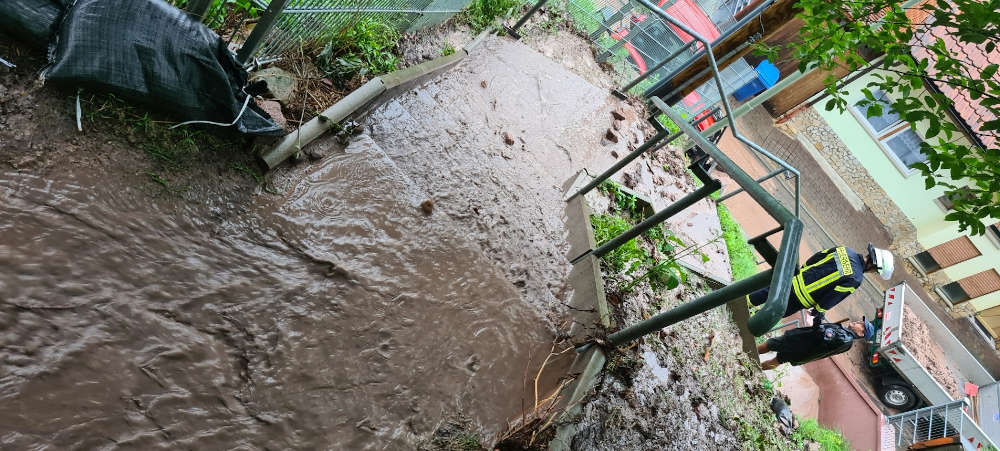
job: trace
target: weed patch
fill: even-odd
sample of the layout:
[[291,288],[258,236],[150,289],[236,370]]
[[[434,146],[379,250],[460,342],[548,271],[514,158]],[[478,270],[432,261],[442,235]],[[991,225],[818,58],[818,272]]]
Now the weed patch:
[[226,151],[239,144],[245,143],[248,138],[240,135],[234,131],[220,128],[204,129],[193,127],[169,128],[173,122],[168,121],[154,120],[148,112],[142,112],[124,100],[112,94],[81,94],[81,116],[85,124],[91,125],[104,121],[111,123],[110,131],[125,138],[136,147],[148,155],[156,164],[157,169],[167,172],[183,170],[200,157],[203,152]]
[[[216,29],[226,24],[227,20],[231,13],[236,13],[236,15],[244,15],[253,18],[258,16],[259,10],[252,0],[214,0],[206,12],[203,19],[203,23],[211,28]],[[170,3],[180,9],[186,8],[190,2],[189,0],[171,0]]]
[[800,422],[799,427],[792,433],[790,438],[799,444],[803,444],[807,441],[811,441],[817,443],[823,451],[846,451],[851,449],[848,441],[838,432],[834,430],[824,428],[817,423],[815,419],[810,418]]
[[521,5],[521,1],[517,0],[473,0],[462,13],[462,17],[469,25],[476,34],[493,25],[499,21],[513,14]]
[[756,260],[752,248],[748,243],[741,226],[733,219],[727,208],[720,203],[717,208],[724,239],[729,255],[731,268],[734,282],[753,275],[759,271],[756,264]]
[[320,42],[327,42],[317,56],[315,62],[317,67],[335,83],[342,86],[357,76],[376,75],[390,72],[396,69],[400,58],[394,53],[400,36],[394,27],[375,19],[365,17],[358,19],[350,26],[329,34]]
[[[678,259],[694,254],[700,255],[703,263],[710,258],[699,249],[703,246],[688,245],[674,235],[671,231],[664,229],[662,224],[643,232],[644,246],[635,237],[605,255],[602,260],[609,270],[608,278],[617,281],[619,293],[630,293],[639,283],[647,282],[654,291],[673,289],[687,281],[687,272],[678,264]],[[616,183],[606,181],[598,186],[599,191],[611,200],[610,211],[617,214],[601,215],[593,215],[591,219],[596,241],[600,245],[630,229],[645,218],[637,198]],[[618,277],[624,277],[623,281],[614,279]]]

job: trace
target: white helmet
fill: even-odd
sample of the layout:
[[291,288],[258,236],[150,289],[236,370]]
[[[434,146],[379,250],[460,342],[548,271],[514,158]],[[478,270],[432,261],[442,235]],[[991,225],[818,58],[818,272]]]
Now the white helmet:
[[893,272],[894,266],[893,256],[890,251],[883,249],[874,247],[870,242],[868,245],[868,252],[870,261],[872,261],[882,279],[887,280],[891,278]]

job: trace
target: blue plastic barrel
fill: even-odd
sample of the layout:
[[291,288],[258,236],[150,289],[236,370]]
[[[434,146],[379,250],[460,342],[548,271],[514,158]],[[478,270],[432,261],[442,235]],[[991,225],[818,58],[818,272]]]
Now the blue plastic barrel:
[[754,96],[775,84],[780,76],[778,68],[772,64],[768,60],[764,60],[754,69],[757,74],[756,78],[734,91],[733,96],[738,101],[744,101]]

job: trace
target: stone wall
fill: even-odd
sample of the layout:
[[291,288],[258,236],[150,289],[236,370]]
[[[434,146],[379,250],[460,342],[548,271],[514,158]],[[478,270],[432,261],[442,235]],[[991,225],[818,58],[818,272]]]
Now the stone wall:
[[819,152],[873,213],[886,227],[892,238],[891,250],[898,256],[904,258],[914,255],[925,250],[918,242],[915,226],[896,204],[869,174],[860,162],[814,109],[810,107],[803,110],[780,126],[790,135],[801,134],[816,147]]

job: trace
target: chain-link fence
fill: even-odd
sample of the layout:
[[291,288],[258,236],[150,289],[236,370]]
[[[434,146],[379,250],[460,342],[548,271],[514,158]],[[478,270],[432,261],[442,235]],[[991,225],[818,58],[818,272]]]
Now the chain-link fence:
[[327,37],[363,20],[374,20],[391,27],[401,32],[406,32],[441,23],[462,10],[471,0],[344,0],[343,0],[291,0],[278,17],[273,26],[261,40],[254,57],[261,61],[268,61],[276,59],[303,46],[311,46],[322,41]]
[[[635,94],[641,94],[691,61],[703,47],[677,26],[667,22],[634,0],[565,0],[564,6],[573,25],[589,37],[596,49],[598,62],[610,65],[624,89]],[[659,0],[656,5],[711,42],[737,26],[736,15],[746,7],[750,0]],[[721,99],[714,82],[708,82],[696,88],[693,92],[671,103],[685,117],[693,117],[712,110]],[[730,93],[759,77],[756,70],[740,57],[719,72],[726,91]],[[630,83],[644,73],[649,73],[645,79],[637,83]]]

